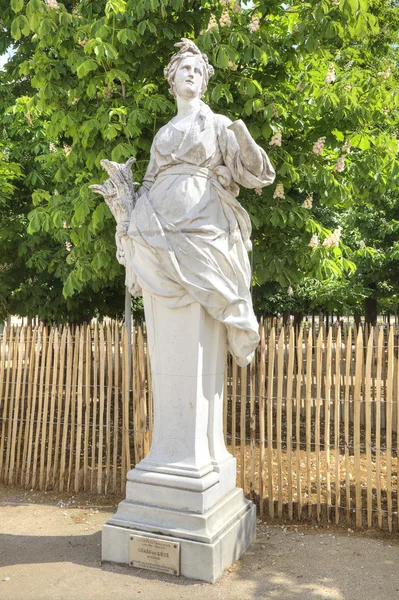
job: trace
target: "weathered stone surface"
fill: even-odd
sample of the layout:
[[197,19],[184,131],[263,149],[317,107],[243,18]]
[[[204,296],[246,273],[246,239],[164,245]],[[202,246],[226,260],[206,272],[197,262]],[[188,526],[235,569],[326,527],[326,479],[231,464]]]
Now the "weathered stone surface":
[[103,560],[129,563],[129,532],[139,531],[148,536],[160,534],[181,543],[181,574],[206,581],[214,581],[245,549],[255,534],[255,509],[235,486],[236,472],[235,460],[226,450],[223,433],[223,390],[227,347],[240,365],[245,367],[251,360],[259,340],[257,322],[253,311],[250,291],[251,271],[247,253],[250,248],[251,223],[248,215],[237,199],[240,185],[250,188],[260,188],[273,182],[275,173],[266,154],[254,141],[242,121],[231,122],[227,117],[215,114],[200,100],[213,69],[191,40],[182,40],[165,73],[177,103],[177,115],[156,134],[152,147],[150,162],[140,190],[135,193],[129,164],[123,165],[102,161],[111,178],[102,186],[95,186],[96,191],[102,193],[117,221],[117,258],[126,268],[126,284],[133,295],[143,294],[151,363],[154,407],[154,429],[150,453],[128,475],[126,499],[103,529]]

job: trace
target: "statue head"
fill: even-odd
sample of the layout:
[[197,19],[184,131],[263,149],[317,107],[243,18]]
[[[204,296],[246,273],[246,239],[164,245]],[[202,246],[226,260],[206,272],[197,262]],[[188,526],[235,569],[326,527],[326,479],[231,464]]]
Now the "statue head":
[[209,64],[208,57],[200,51],[193,41],[183,38],[175,46],[179,48],[179,51],[173,55],[168,65],[164,70],[164,74],[170,86],[169,91],[176,98],[175,80],[176,74],[179,68],[185,65],[197,65],[202,74],[202,81],[200,87],[200,94],[201,98],[205,94],[210,77],[214,74],[213,66]]

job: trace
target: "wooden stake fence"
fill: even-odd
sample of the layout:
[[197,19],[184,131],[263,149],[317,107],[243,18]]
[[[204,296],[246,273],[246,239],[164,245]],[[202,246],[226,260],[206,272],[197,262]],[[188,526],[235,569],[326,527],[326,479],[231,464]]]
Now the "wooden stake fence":
[[[368,337],[361,329],[299,330],[272,327],[261,324],[261,344],[249,368],[239,368],[228,356],[223,417],[227,446],[237,458],[238,483],[257,505],[261,515],[271,518],[328,520],[346,526],[367,527],[375,526],[392,531],[398,530],[398,402],[399,388],[398,339],[393,329],[370,329]],[[7,328],[0,340],[0,482],[29,488],[75,493],[82,491],[118,495],[124,492],[126,472],[147,454],[150,449],[153,415],[150,366],[144,324],[133,329],[132,378],[129,386],[129,356],[127,335],[122,325],[111,323],[73,328]]]

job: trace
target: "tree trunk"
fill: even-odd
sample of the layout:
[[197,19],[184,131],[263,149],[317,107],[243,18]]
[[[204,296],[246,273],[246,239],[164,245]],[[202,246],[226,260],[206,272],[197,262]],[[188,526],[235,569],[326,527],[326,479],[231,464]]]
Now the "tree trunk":
[[357,329],[359,329],[359,328],[361,324],[361,314],[359,313],[354,313],[354,321]]
[[376,298],[371,297],[365,299],[365,321],[367,325],[371,326],[375,326],[377,321],[378,303]]
[[299,329],[301,325],[303,318],[303,313],[301,312],[295,312],[294,315],[294,326],[295,330]]
[[283,311],[283,326],[285,326],[289,325],[290,317],[290,309],[286,309],[288,310]]

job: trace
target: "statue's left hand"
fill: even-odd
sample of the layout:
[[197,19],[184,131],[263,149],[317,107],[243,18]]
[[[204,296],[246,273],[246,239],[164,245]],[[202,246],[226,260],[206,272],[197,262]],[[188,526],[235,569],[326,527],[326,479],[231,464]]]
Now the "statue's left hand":
[[94,192],[102,194],[115,219],[118,224],[122,222],[130,221],[131,214],[136,200],[135,183],[133,183],[131,166],[135,163],[135,158],[131,157],[127,162],[123,164],[103,159],[101,162],[102,167],[107,171],[109,178],[102,184],[97,184],[89,186]]

